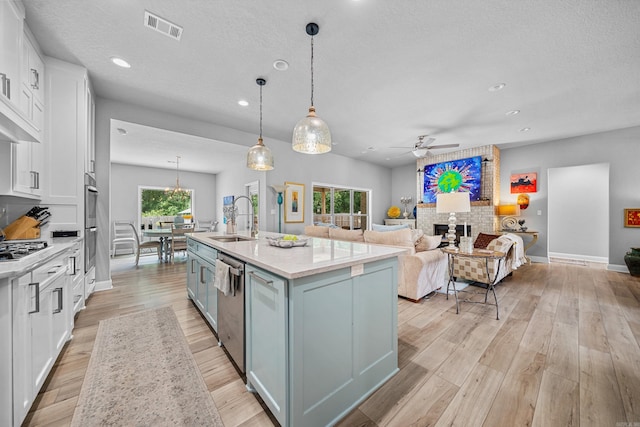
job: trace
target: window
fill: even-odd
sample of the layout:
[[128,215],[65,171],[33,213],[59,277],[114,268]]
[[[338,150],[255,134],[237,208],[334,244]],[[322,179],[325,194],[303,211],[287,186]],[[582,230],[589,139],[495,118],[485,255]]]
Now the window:
[[185,223],[189,223],[193,221],[193,190],[186,190],[183,197],[173,197],[165,193],[164,189],[149,187],[139,187],[139,218],[141,227],[148,228],[150,224],[153,228],[163,225],[159,223],[170,223],[174,222],[176,217],[180,216]]
[[367,229],[369,222],[369,212],[370,190],[354,189],[353,188],[314,184],[313,189],[313,222],[332,223],[344,229]]

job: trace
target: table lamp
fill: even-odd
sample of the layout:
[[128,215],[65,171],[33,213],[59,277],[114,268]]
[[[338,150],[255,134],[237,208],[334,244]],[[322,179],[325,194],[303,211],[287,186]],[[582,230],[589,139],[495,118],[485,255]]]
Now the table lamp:
[[501,221],[501,230],[514,231],[516,228],[516,224],[518,223],[515,217],[520,216],[520,209],[519,205],[515,204],[511,204],[507,205],[499,205],[497,208],[498,211],[496,215],[504,217]]
[[436,195],[436,213],[449,213],[449,221],[447,238],[449,242],[448,247],[455,248],[456,228],[456,212],[470,212],[470,196],[468,192],[452,192],[450,193],[440,193]]
[[283,200],[283,193],[286,189],[286,185],[273,185],[271,186],[277,194],[278,195],[277,199],[279,216],[278,221],[278,232],[281,233],[281,218],[282,214],[281,212]]

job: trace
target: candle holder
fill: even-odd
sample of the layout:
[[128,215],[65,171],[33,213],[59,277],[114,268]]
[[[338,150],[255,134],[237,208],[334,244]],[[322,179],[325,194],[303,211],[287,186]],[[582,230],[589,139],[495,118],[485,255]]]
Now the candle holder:
[[412,201],[412,197],[408,196],[402,196],[400,200],[402,205],[404,205],[404,211],[403,215],[405,219],[408,219],[409,215],[408,211],[407,210],[407,205],[411,203]]

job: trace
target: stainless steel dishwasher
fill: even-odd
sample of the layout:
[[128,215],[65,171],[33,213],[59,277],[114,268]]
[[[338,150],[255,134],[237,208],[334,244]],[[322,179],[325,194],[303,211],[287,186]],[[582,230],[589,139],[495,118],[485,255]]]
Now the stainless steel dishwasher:
[[231,292],[226,296],[218,289],[218,331],[219,345],[225,346],[224,347],[240,371],[245,374],[245,298],[244,290],[245,286],[244,271],[244,262],[219,252],[217,258],[219,260],[230,266],[229,272],[231,284]]

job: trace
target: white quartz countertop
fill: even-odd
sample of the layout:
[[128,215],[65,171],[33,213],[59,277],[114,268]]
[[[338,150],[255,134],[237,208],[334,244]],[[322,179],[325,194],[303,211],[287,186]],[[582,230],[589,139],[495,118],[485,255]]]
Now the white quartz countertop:
[[[404,254],[406,250],[401,248],[353,242],[349,242],[310,237],[306,246],[302,247],[281,248],[270,245],[262,232],[257,240],[252,240],[233,242],[221,242],[211,238],[217,236],[233,236],[222,232],[213,232],[209,233],[195,233],[188,235],[195,240],[241,260],[288,279],[294,279],[389,258]],[[267,233],[272,237],[279,234]]]
[[82,238],[66,238],[59,241],[57,239],[54,243],[49,242],[47,248],[41,250],[17,260],[7,261],[0,262],[0,279],[10,278],[19,276],[37,268],[70,248],[78,241],[82,241]]

